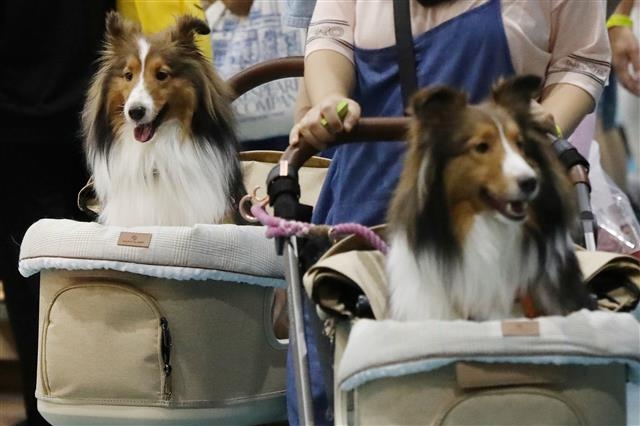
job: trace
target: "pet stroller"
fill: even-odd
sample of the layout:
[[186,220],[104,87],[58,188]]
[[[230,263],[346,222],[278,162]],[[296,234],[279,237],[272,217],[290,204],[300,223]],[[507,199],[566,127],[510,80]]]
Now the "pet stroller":
[[[192,227],[147,227],[123,228],[66,220],[43,219],[31,226],[22,243],[19,268],[24,276],[40,273],[40,318],[37,390],[38,410],[51,424],[175,424],[259,424],[285,420],[285,365],[287,341],[276,338],[273,328],[274,289],[285,285],[282,266],[261,226],[199,225]],[[263,180],[280,154],[266,152],[243,153],[247,188]],[[263,82],[284,73],[289,74],[290,59],[258,67],[261,73],[239,80],[242,86],[231,82],[238,96]],[[328,160],[314,159],[305,169],[303,180],[311,182],[305,191],[311,194],[320,190],[310,187],[322,181]]]
[[[301,278],[305,270],[304,287],[315,306],[330,344],[329,352],[319,357],[325,359],[335,385],[326,392],[333,396],[335,424],[622,424],[638,420],[637,387],[627,387],[628,382],[638,383],[640,368],[640,327],[637,320],[627,313],[580,311],[566,317],[541,317],[537,319],[481,322],[460,321],[397,322],[385,319],[387,302],[383,254],[371,247],[373,239],[351,236],[333,245],[328,239],[287,235],[276,238],[276,249],[283,254],[289,291],[291,342],[296,375],[300,424],[314,424],[308,369],[306,341],[302,321],[303,287]],[[635,307],[640,286],[640,265],[629,257],[604,254],[607,266],[596,272],[590,250],[583,259],[585,276],[594,276],[590,284],[602,303],[611,302],[618,309]],[[277,217],[287,219],[305,219],[298,204],[297,169],[314,150],[302,143],[286,151],[268,178],[269,201]],[[590,210],[586,163],[567,141],[554,140],[554,147],[569,170],[577,190],[586,247],[595,249],[594,222]],[[339,142],[401,139],[407,122],[401,118],[369,119],[363,118],[355,130]],[[384,237],[384,229],[374,229],[376,233]],[[620,268],[615,267],[613,260],[622,262]]]

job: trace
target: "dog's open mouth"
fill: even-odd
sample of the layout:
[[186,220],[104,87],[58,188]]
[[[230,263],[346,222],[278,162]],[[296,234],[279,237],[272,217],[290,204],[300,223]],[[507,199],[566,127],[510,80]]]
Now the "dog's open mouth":
[[164,106],[156,116],[152,122],[141,124],[136,125],[134,129],[134,138],[138,141],[142,143],[147,142],[152,139],[155,134],[156,129],[157,129],[161,122],[165,113],[166,109]]
[[510,200],[500,199],[490,194],[489,190],[483,189],[481,192],[481,196],[484,202],[508,219],[516,221],[520,221],[525,219],[527,215],[527,202],[524,200]]

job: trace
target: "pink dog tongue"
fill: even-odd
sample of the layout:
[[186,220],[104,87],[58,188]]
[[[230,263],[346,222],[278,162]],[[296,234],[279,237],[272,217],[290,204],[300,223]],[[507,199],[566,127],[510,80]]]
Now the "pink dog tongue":
[[134,136],[136,140],[143,143],[148,141],[153,137],[154,131],[151,123],[139,125],[134,128]]

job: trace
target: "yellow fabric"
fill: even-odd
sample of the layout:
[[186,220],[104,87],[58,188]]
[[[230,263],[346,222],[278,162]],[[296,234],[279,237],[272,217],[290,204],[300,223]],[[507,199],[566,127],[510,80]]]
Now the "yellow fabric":
[[[206,22],[204,11],[199,0],[117,0],[116,5],[118,11],[126,18],[139,23],[144,33],[148,34],[160,31],[174,24],[176,16],[187,14],[193,15],[200,18]],[[198,35],[196,41],[203,54],[212,61],[213,56],[210,37]]]

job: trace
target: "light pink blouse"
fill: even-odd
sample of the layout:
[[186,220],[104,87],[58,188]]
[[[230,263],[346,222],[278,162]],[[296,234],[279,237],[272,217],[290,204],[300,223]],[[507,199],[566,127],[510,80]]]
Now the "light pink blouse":
[[[606,17],[605,0],[501,0],[503,22],[512,60],[516,73],[536,74],[545,78],[545,85],[568,83],[582,88],[597,101],[607,80],[610,69],[610,48],[605,23]],[[318,0],[308,31],[306,56],[317,50],[328,49],[335,50],[353,61],[353,46],[366,49],[384,48],[395,44],[392,0]],[[483,4],[489,0],[459,0],[433,7],[424,8],[415,0],[411,0],[412,32],[415,37],[464,12]]]

